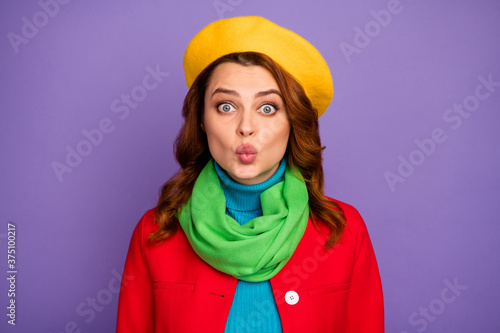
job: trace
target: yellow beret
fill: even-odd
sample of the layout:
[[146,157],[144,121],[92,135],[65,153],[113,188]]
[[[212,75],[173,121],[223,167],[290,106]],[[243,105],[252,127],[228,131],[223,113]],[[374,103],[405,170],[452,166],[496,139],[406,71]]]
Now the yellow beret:
[[204,68],[217,59],[229,53],[251,51],[263,53],[267,55],[293,75],[296,80],[300,83],[320,116],[325,112],[333,96],[333,86],[331,74],[327,64],[317,49],[306,40],[295,33],[276,24],[262,17],[254,16],[244,16],[218,20],[208,25],[195,35],[186,48],[183,60],[186,82],[189,87]]

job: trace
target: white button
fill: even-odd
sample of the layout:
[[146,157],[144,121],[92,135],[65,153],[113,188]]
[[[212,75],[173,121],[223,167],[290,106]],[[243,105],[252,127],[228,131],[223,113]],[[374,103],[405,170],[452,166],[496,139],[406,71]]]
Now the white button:
[[299,300],[299,295],[294,291],[288,291],[285,295],[285,299],[288,304],[291,305],[295,305]]

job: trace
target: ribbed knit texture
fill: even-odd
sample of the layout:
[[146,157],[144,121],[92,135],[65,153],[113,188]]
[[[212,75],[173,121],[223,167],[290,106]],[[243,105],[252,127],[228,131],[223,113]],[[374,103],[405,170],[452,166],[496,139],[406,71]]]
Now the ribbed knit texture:
[[[281,322],[272,292],[272,289],[269,281],[256,282],[248,282],[239,280],[237,286],[226,324],[225,333],[248,332],[282,332]],[[230,216],[242,225],[254,218],[262,215],[260,195],[263,191],[282,181],[286,166],[286,160],[283,158],[278,169],[273,176],[264,182],[253,185],[245,185],[237,183],[231,179],[223,169],[214,161],[215,169],[220,179],[226,200],[226,214]]]

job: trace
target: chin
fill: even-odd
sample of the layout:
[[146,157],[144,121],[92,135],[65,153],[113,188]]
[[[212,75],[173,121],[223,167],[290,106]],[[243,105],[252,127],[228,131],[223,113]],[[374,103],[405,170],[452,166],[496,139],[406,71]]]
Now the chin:
[[261,174],[256,166],[251,164],[243,164],[239,163],[239,164],[230,169],[230,177],[239,182],[243,182],[247,183],[252,182],[258,178]]
[[259,173],[257,172],[255,167],[250,165],[241,165],[237,167],[236,167],[233,173],[233,174],[236,178],[244,180],[248,180],[248,181],[259,176]]

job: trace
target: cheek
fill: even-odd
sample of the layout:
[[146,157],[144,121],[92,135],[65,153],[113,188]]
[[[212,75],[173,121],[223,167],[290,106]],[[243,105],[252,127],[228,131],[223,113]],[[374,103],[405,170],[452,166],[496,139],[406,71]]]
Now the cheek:
[[270,147],[280,150],[286,149],[287,144],[290,131],[290,126],[287,119],[281,119],[281,118],[268,124],[268,126],[264,127],[261,132],[260,139],[261,143]]
[[213,155],[222,150],[230,147],[231,140],[228,129],[224,126],[216,122],[212,122],[210,119],[206,119],[205,124],[205,130],[210,151]]

